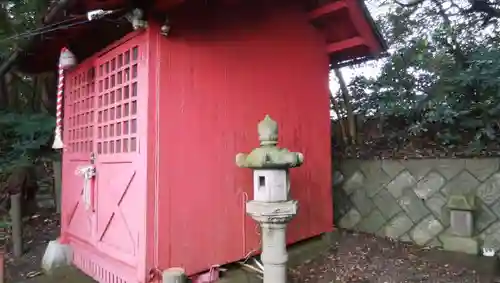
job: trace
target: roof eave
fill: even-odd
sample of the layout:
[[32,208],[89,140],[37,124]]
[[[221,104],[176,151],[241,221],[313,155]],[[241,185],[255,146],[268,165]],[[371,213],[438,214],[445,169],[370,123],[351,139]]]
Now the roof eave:
[[381,52],[379,53],[386,53],[388,49],[388,45],[386,41],[383,37],[378,27],[370,13],[365,3],[365,0],[356,0],[358,1],[366,19],[368,23],[371,27],[374,34],[380,46]]

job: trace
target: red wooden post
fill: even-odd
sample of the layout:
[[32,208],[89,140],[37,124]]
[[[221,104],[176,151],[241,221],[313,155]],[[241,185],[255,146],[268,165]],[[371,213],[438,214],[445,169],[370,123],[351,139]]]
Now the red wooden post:
[[5,263],[4,256],[5,254],[3,249],[1,249],[0,252],[0,283],[4,283],[5,281],[5,271],[4,273],[5,267]]

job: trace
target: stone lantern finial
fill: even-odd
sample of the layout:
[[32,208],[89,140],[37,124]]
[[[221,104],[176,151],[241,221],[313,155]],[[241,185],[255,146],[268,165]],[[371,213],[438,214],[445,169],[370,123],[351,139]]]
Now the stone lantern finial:
[[277,122],[272,119],[269,115],[266,115],[264,119],[258,124],[258,131],[259,139],[261,146],[269,146],[276,145],[278,142],[278,126]]

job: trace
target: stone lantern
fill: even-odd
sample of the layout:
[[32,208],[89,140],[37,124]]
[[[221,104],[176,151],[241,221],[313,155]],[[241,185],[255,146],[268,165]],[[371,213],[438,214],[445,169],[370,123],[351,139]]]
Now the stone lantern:
[[297,213],[298,207],[298,202],[289,198],[290,189],[289,168],[298,167],[303,163],[304,156],[300,153],[291,152],[286,149],[277,147],[278,141],[278,124],[267,115],[258,125],[258,131],[260,143],[260,147],[254,149],[248,154],[239,153],[236,157],[236,164],[240,167],[253,169],[253,185],[254,199],[247,202],[246,211],[252,218],[260,224],[262,232],[262,253],[261,258],[264,268],[264,283],[283,283],[287,281],[287,268],[288,254],[286,248],[286,226]]
[[447,203],[447,208],[450,212],[450,231],[441,236],[440,238],[443,244],[443,248],[449,251],[462,252],[477,255],[479,251],[479,243],[473,234],[474,230],[474,212],[477,208],[474,194],[457,194],[449,196],[449,199]]

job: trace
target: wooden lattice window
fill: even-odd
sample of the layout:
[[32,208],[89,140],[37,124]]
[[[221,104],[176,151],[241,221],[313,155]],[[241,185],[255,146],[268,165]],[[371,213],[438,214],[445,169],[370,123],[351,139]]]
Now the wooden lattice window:
[[65,120],[68,124],[64,125],[67,129],[67,137],[65,137],[66,146],[70,152],[77,153],[89,153],[93,151],[94,129],[94,114],[95,68],[88,68],[82,67],[81,70],[76,70],[72,73],[68,74],[66,81],[66,93],[65,97],[66,101],[65,114],[67,116]]
[[103,154],[128,153],[136,152],[138,147],[137,136],[137,124],[138,64],[139,47],[135,46],[111,57],[109,56],[99,65],[98,70],[97,126],[97,154]]

